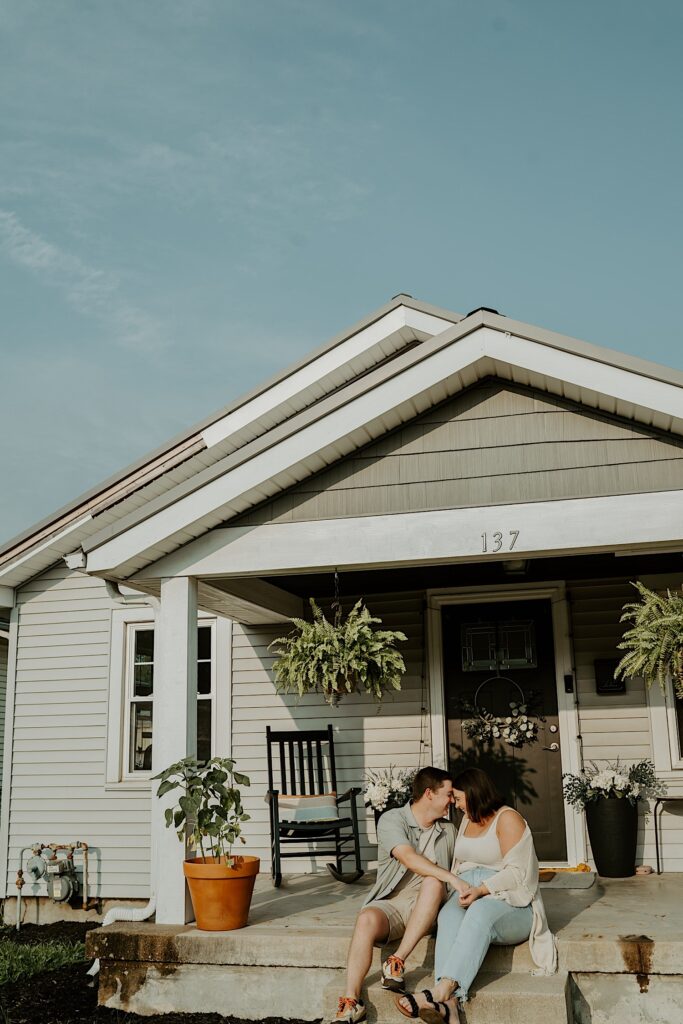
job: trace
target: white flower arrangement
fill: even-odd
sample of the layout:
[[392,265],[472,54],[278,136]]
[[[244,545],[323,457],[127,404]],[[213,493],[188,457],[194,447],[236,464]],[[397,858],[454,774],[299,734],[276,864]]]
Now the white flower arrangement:
[[515,747],[521,747],[538,740],[538,723],[539,717],[532,714],[527,703],[512,700],[509,705],[510,714],[506,716],[495,716],[484,707],[462,699],[460,709],[463,714],[471,716],[463,721],[462,726],[466,734],[470,739],[487,742],[499,739]]
[[646,758],[629,766],[620,765],[619,760],[601,767],[590,761],[579,775],[568,773],[563,774],[563,790],[566,801],[578,810],[583,809],[588,804],[602,797],[626,798],[633,805],[636,801],[663,795],[667,791],[664,783],[657,779],[653,763]]
[[412,783],[417,770],[400,769],[393,765],[388,768],[367,772],[365,778],[363,789],[364,803],[378,813],[388,809],[403,806],[410,798],[412,790]]

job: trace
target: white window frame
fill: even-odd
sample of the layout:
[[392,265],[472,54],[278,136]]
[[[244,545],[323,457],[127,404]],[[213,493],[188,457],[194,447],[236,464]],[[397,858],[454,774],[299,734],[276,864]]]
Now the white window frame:
[[[151,778],[151,769],[147,771],[139,770],[134,771],[130,770],[131,740],[131,709],[133,703],[150,703],[152,707],[152,730],[154,718],[154,684],[150,697],[136,697],[134,693],[135,639],[137,633],[143,631],[155,631],[155,624],[153,616],[151,622],[127,623],[125,629],[125,657],[122,682],[123,698],[121,770],[121,781],[129,781],[139,778]],[[153,680],[156,674],[156,650],[152,662],[154,667]]]
[[[110,666],[105,790],[127,790],[138,791],[151,789],[152,771],[131,773],[128,768],[129,734],[130,730],[127,685],[131,631],[130,626],[156,628],[153,608],[136,606],[113,609],[111,615]],[[231,748],[231,654],[232,622],[224,618],[200,610],[198,614],[198,625],[212,625],[212,756],[229,756]],[[225,727],[219,732],[218,727],[219,721]]]
[[647,697],[650,713],[654,762],[658,778],[675,780],[683,782],[683,757],[680,752],[683,739],[679,733],[676,706],[675,690],[671,678],[667,676],[664,692],[656,681],[647,690]]

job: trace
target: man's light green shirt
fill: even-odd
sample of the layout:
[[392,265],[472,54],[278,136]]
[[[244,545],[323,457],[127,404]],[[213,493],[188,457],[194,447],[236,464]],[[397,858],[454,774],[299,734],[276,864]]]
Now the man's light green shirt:
[[[390,854],[396,846],[408,844],[417,852],[420,835],[423,830],[415,818],[410,803],[402,807],[384,812],[380,818],[377,828],[378,850],[378,862],[377,879],[363,905],[375,900],[386,898],[393,890],[405,874],[408,869]],[[434,847],[435,861],[438,865],[446,870],[450,870],[453,859],[456,831],[454,825],[444,820],[436,821],[437,834]]]

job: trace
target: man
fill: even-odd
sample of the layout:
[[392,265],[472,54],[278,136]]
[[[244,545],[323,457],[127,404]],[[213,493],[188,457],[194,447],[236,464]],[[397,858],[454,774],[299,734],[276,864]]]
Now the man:
[[431,931],[446,893],[445,884],[457,882],[449,870],[452,862],[456,831],[453,825],[444,819],[454,799],[452,779],[447,771],[427,766],[417,773],[413,782],[411,802],[402,808],[386,811],[379,820],[377,832],[379,852],[377,879],[358,916],[347,959],[346,993],[341,997],[334,1021],[354,1024],[366,1018],[366,1007],[360,996],[362,985],[370,968],[374,946],[401,940],[398,949],[382,964],[382,986],[395,991],[403,991],[405,961],[422,937]]

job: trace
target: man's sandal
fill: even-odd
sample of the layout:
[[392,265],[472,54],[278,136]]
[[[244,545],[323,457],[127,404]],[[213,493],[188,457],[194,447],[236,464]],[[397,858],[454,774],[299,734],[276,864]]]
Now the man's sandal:
[[405,961],[392,953],[384,962],[381,969],[382,977],[381,982],[382,988],[397,992],[403,992],[405,984]]
[[337,1012],[332,1022],[343,1022],[343,1024],[356,1024],[366,1019],[366,1007],[362,999],[357,1000],[349,997],[339,997]]
[[[418,1019],[421,1015],[421,1011],[412,993],[405,993],[395,999],[395,1003],[396,1007],[403,1016],[413,1019]],[[425,989],[420,992],[425,996],[427,1000],[435,1006],[437,1005],[430,990]],[[399,1003],[401,999],[406,999],[411,1007],[409,1011]]]

